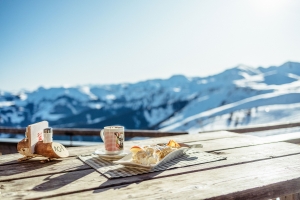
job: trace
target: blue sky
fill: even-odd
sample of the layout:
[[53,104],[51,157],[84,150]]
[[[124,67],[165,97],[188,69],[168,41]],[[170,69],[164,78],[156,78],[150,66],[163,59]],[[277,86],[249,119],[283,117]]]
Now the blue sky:
[[287,61],[300,61],[300,0],[234,0],[186,1],[182,0],[160,1],[108,1],[92,0],[86,1],[66,0],[30,1],[0,0],[0,90],[12,91],[22,89],[34,89],[40,86],[49,87],[54,86],[92,84],[105,84],[127,82],[135,82],[147,79],[160,78],[167,78],[175,74],[183,74],[189,76],[205,76],[217,73],[240,64],[244,64],[255,67],[262,66],[280,65]]

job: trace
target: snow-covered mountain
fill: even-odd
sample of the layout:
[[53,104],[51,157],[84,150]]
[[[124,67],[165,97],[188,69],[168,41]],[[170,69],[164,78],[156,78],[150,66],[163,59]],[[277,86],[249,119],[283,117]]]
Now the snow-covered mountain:
[[244,65],[240,65],[216,75],[207,77],[188,77],[177,75],[165,80],[159,79],[145,81],[132,84],[96,85],[74,87],[46,88],[40,88],[32,92],[22,91],[15,93],[0,91],[0,126],[23,126],[43,120],[48,120],[51,126],[57,127],[100,128],[104,126],[118,124],[123,125],[128,129],[160,129],[165,131],[176,130],[186,130],[192,132],[196,132],[200,130],[207,130],[225,128],[231,128],[266,123],[297,121],[300,109],[300,63],[288,62],[280,66],[265,68],[252,68]]

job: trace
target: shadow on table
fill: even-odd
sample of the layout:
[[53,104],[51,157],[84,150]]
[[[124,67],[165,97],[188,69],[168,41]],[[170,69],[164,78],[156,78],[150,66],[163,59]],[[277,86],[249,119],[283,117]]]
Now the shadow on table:
[[[17,163],[5,165],[1,165],[0,168],[0,180],[16,179],[13,177],[7,179],[6,177],[24,173],[31,171],[42,171],[43,168],[48,167],[55,164],[59,163],[63,160],[54,160],[50,162],[44,163],[39,162],[42,160],[32,160],[24,162],[22,161]],[[38,173],[37,173],[38,175],[40,174]]]
[[[182,161],[183,161],[181,157],[181,159],[176,159],[172,162],[171,166],[169,162],[161,166],[165,166],[166,165],[170,168],[168,169],[157,171],[150,171],[145,169],[145,171],[141,174],[134,175],[125,177],[120,177],[112,179],[109,179],[105,182],[100,185],[98,189],[94,190],[93,193],[100,193],[109,190],[117,190],[132,186],[130,185],[133,184],[139,184],[143,182],[144,181],[162,178],[165,177],[175,175],[173,174],[160,175],[165,171],[168,170],[172,170],[180,167],[171,168],[175,165]],[[190,160],[194,160],[198,158],[196,157],[188,157],[185,159]]]
[[[93,193],[101,193],[110,190],[117,190],[122,189],[128,187],[132,187],[132,184],[139,184],[145,181],[152,179],[157,179],[158,177],[157,176],[161,174],[164,171],[161,171],[157,172],[151,172],[147,174],[142,174],[137,176],[123,177],[115,179],[110,179],[103,183],[97,188],[99,189],[94,190]],[[163,176],[159,177],[159,178],[163,178],[161,177]]]
[[[116,178],[112,179],[108,179],[104,182],[97,186],[90,188],[90,186],[81,186],[77,192],[84,190],[89,189],[93,190],[93,193],[100,193],[109,190],[117,190],[122,189],[128,187],[135,187],[131,184],[139,184],[143,182],[148,180],[162,178],[167,176],[171,176],[170,172],[164,175],[161,174],[166,170],[154,172],[148,172],[146,171],[142,174],[125,177]],[[44,180],[44,182],[34,187],[32,190],[41,192],[57,190],[58,189],[71,184],[76,181],[94,172],[94,169],[88,168],[90,169],[84,169],[77,167],[71,171],[64,173],[52,175],[47,176]],[[182,160],[177,160],[176,163],[175,159],[172,165],[175,165]],[[195,159],[190,157],[189,160]],[[99,176],[103,176],[100,173]],[[169,168],[171,166],[168,164]],[[73,190],[70,192],[74,192]]]
[[50,191],[58,189],[70,184],[75,181],[93,172],[93,170],[89,169],[80,169],[80,167],[75,167],[77,168],[71,169],[74,171],[64,173],[59,175],[55,174],[54,175],[50,175],[44,179],[45,182],[34,187],[32,190],[42,192],[46,191]]

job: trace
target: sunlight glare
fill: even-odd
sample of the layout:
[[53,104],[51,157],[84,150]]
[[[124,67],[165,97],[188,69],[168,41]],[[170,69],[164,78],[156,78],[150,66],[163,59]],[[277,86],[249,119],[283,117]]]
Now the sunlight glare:
[[260,12],[262,12],[266,14],[272,14],[277,12],[283,8],[284,6],[288,1],[284,0],[252,0],[251,2],[255,7],[256,10]]

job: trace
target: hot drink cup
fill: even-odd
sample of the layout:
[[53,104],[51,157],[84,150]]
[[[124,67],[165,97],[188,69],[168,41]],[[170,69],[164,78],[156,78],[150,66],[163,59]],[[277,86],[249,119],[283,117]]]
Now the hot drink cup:
[[124,131],[124,127],[122,126],[108,126],[103,128],[100,132],[100,136],[102,139],[104,143],[105,152],[108,154],[118,154],[123,152],[124,146],[124,140],[125,136]]

